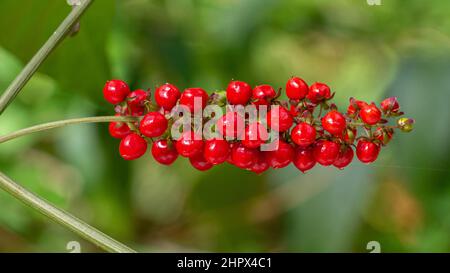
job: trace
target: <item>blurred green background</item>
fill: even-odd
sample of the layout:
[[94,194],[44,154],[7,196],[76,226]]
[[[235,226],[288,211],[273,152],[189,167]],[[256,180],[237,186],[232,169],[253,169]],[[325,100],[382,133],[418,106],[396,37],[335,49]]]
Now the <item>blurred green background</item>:
[[[178,251],[365,252],[367,243],[373,240],[380,242],[382,252],[450,252],[450,109],[450,1],[381,0],[382,6],[371,6],[362,0],[297,0],[121,0],[96,0],[82,19],[80,33],[64,41],[39,70],[15,101],[0,118],[0,134],[43,122],[67,118],[112,114],[114,109],[103,100],[101,91],[106,79],[123,78],[134,88],[152,88],[167,81],[183,88],[200,85],[209,91],[224,88],[233,77],[254,84],[268,83],[281,88],[290,76],[299,75],[309,82],[320,81],[329,83],[336,95],[337,104],[343,108],[351,96],[377,102],[388,96],[398,96],[403,110],[417,121],[414,133],[397,135],[375,164],[367,166],[356,162],[342,172],[332,168],[318,167],[303,175],[292,166],[259,176],[225,165],[202,173],[194,170],[185,159],[179,159],[173,167],[161,167],[148,155],[134,162],[123,162],[118,153],[118,141],[108,136],[107,124],[74,126],[29,136],[3,144],[0,148],[0,169],[16,181],[110,235],[140,251],[174,252]],[[0,90],[4,90],[70,11],[65,0],[0,0]],[[67,241],[80,240],[84,252],[102,251],[28,208],[5,193],[0,191],[0,252],[66,252]]]

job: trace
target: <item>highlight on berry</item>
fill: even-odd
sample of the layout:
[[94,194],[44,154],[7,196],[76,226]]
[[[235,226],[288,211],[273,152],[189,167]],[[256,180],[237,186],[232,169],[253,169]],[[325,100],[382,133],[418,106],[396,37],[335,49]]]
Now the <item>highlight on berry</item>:
[[300,77],[291,77],[285,85],[285,93],[287,100],[280,99],[283,94],[282,88],[277,89],[267,84],[252,87],[246,82],[232,80],[224,91],[217,91],[209,94],[203,88],[187,88],[181,92],[175,85],[167,83],[157,87],[154,91],[139,89],[132,91],[123,80],[111,80],[106,83],[103,90],[104,99],[113,105],[117,116],[139,116],[139,121],[133,123],[111,122],[109,126],[110,135],[120,140],[119,149],[120,155],[126,160],[133,160],[143,156],[149,148],[154,159],[160,164],[171,165],[181,156],[188,158],[191,165],[201,171],[206,171],[216,165],[226,163],[259,174],[271,168],[283,168],[293,163],[301,172],[306,172],[318,164],[342,169],[346,167],[356,158],[366,164],[374,162],[383,148],[391,141],[396,130],[412,132],[414,120],[409,118],[397,118],[403,115],[396,97],[387,98],[378,105],[353,98],[350,98],[346,111],[340,111],[332,101],[335,94],[326,83],[314,83],[309,85]]

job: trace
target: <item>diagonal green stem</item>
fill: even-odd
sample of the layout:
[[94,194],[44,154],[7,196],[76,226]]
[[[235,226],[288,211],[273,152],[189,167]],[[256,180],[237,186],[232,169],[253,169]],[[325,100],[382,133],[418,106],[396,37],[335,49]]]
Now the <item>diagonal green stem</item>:
[[71,12],[37,53],[33,57],[20,73],[5,91],[0,98],[0,116],[3,112],[14,99],[43,62],[48,56],[67,35],[71,30],[73,25],[76,24],[82,15],[94,0],[83,0],[80,5],[75,6]]
[[0,144],[10,140],[33,133],[43,131],[75,124],[88,123],[111,122],[113,121],[118,122],[133,122],[137,120],[137,117],[129,116],[100,116],[96,117],[77,118],[57,121],[41,124],[19,130],[2,136],[0,136]]
[[25,204],[36,210],[60,224],[68,228],[82,237],[103,249],[110,252],[125,253],[135,253],[135,251],[92,227],[70,214],[62,210],[55,207],[43,199],[28,191],[24,188],[16,183],[0,171],[0,187],[7,192]]

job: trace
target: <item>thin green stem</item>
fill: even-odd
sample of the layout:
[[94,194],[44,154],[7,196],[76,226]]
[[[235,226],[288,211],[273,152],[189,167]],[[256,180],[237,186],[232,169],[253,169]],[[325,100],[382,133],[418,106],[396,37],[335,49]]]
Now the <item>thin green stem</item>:
[[32,133],[39,132],[62,127],[69,125],[85,123],[89,123],[110,122],[114,121],[117,122],[132,122],[136,121],[139,117],[127,116],[100,116],[96,117],[77,118],[57,121],[45,123],[26,128],[4,135],[0,137],[0,144],[16,138],[27,135]]
[[75,6],[66,18],[47,41],[33,57],[2,95],[0,98],[0,116],[3,112],[14,99],[22,89],[43,62],[48,56],[67,35],[71,30],[73,25],[76,24],[82,15],[94,0],[83,0],[80,5]]
[[25,204],[71,230],[87,240],[95,244],[99,247],[109,252],[126,253],[135,253],[135,251],[101,232],[68,213],[55,207],[43,199],[35,195],[16,183],[0,171],[0,187],[7,192]]

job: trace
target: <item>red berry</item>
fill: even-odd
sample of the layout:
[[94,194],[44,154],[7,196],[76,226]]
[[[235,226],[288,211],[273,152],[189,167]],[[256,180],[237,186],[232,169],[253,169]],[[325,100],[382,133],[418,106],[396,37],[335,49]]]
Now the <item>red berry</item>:
[[151,151],[153,156],[155,160],[161,164],[166,165],[170,165],[175,162],[178,156],[178,153],[173,145],[169,144],[167,140],[163,139],[162,140],[158,140],[154,142],[153,142]]
[[360,161],[364,163],[369,163],[373,162],[377,159],[380,149],[380,147],[376,144],[372,142],[365,140],[361,140],[357,143],[356,154],[357,156]]
[[181,134],[180,139],[176,141],[176,149],[181,156],[186,157],[191,157],[198,154],[203,152],[203,146],[204,144],[202,138],[197,134],[196,134],[192,131],[186,131]]
[[381,112],[373,102],[372,104],[368,105],[365,106],[361,109],[359,114],[363,122],[369,125],[373,125],[377,123],[381,120]]
[[289,79],[286,85],[286,93],[288,98],[294,100],[300,100],[306,97],[308,93],[309,89],[307,83],[303,80],[297,77],[291,77],[293,78]]
[[202,153],[200,153],[190,158],[189,159],[189,160],[192,166],[198,170],[203,171],[205,171],[211,169],[213,166],[213,164],[212,164],[205,159]]
[[111,80],[107,82],[106,83],[103,89],[103,93],[104,97],[109,103],[113,104],[117,104],[123,102],[128,94],[130,93],[130,89],[126,83],[120,80]]
[[324,129],[333,135],[341,136],[346,127],[346,122],[345,118],[342,114],[335,110],[333,110],[329,112],[320,120]]
[[396,97],[391,97],[382,101],[380,105],[382,110],[386,113],[387,112],[398,113],[400,109],[400,107]]
[[288,130],[289,130],[293,123],[293,118],[288,110],[283,107],[277,105],[273,107],[272,107],[270,111],[268,112],[267,117],[267,123],[270,128],[276,131],[280,132],[284,132]]
[[166,110],[171,110],[176,104],[181,95],[181,94],[177,87],[171,84],[167,83],[157,88],[155,92],[155,100],[158,105]]
[[145,154],[145,153],[147,149],[147,144],[146,140],[137,134],[135,133],[131,133],[122,139],[120,143],[119,150],[121,156],[126,160],[133,160],[138,158]]
[[310,86],[307,96],[307,97],[311,102],[316,104],[331,98],[331,91],[328,85],[327,85],[323,83],[314,83],[314,84]]
[[248,168],[250,167],[257,162],[258,157],[260,152],[255,149],[247,148],[240,143],[233,146],[231,152],[231,159],[234,165],[241,168]]
[[357,129],[355,128],[346,128],[348,129],[344,130],[343,136],[340,138],[343,140],[348,144],[353,144],[354,141],[357,135]]
[[224,162],[228,159],[230,152],[230,147],[229,143],[225,140],[221,139],[209,139],[211,140],[206,140],[206,141],[204,145],[204,158],[210,163],[214,165],[220,164]]
[[352,162],[354,155],[353,149],[349,146],[346,146],[341,149],[339,154],[337,158],[334,162],[333,165],[338,168],[341,169],[345,168],[347,166]]
[[[126,136],[131,133],[131,131],[127,124],[124,122],[110,122],[109,125],[109,132],[112,137],[120,139],[124,138]],[[118,114],[115,116],[119,116]]]
[[258,148],[268,140],[269,136],[267,130],[262,124],[258,122],[256,122],[249,124],[245,129],[244,134],[244,138],[242,141],[242,143],[245,147],[250,148]]
[[294,143],[302,147],[305,147],[310,145],[314,143],[316,139],[316,129],[311,125],[307,123],[303,122],[297,125],[292,129],[291,134],[291,138]]
[[302,147],[298,147],[296,151],[293,163],[298,169],[304,173],[309,170],[313,168],[316,164],[316,162],[313,151],[313,147],[308,147],[304,148]]
[[322,141],[317,142],[315,146],[314,147],[314,156],[317,162],[320,164],[324,166],[328,166],[334,163],[338,156],[340,151],[340,146],[336,143],[331,141],[325,140],[320,140]]
[[168,125],[168,122],[166,118],[161,113],[157,112],[151,112],[146,114],[140,122],[139,131],[144,135],[151,138],[154,137],[158,137],[162,135],[167,129]]
[[227,101],[228,100],[230,104],[237,105],[241,104],[243,105],[247,104],[250,99],[252,95],[252,90],[250,86],[250,85],[245,82],[239,81],[231,81],[228,86],[226,90]]
[[233,139],[240,137],[242,134],[244,130],[245,122],[242,116],[241,116],[236,112],[227,112],[225,115],[218,119],[216,126],[216,128],[222,138]]
[[385,145],[389,143],[393,136],[394,131],[391,129],[384,129],[381,127],[380,127],[376,129],[373,135],[373,136],[383,144]]
[[249,166],[249,170],[257,174],[260,174],[270,168],[270,166],[268,162],[264,152],[260,152],[257,160],[250,168]]
[[128,94],[127,99],[127,104],[130,110],[132,115],[142,115],[144,111],[144,104],[147,99],[149,93],[141,89],[138,89]]
[[[207,104],[208,96],[207,92],[201,88],[188,88],[182,93],[179,102],[179,104],[187,107],[191,113],[195,113],[194,110],[199,111],[203,110]],[[193,109],[196,105],[194,105],[195,101],[197,101],[200,103],[197,106],[197,109]]]
[[271,100],[277,96],[276,92],[272,86],[268,85],[259,85],[254,88],[252,94],[253,92],[253,98],[257,103],[255,104],[260,105],[267,105],[270,101]]
[[278,140],[276,144],[276,150],[266,152],[268,162],[272,168],[276,169],[285,167],[291,163],[293,161],[294,157],[294,150],[293,146],[287,143],[282,140]]

